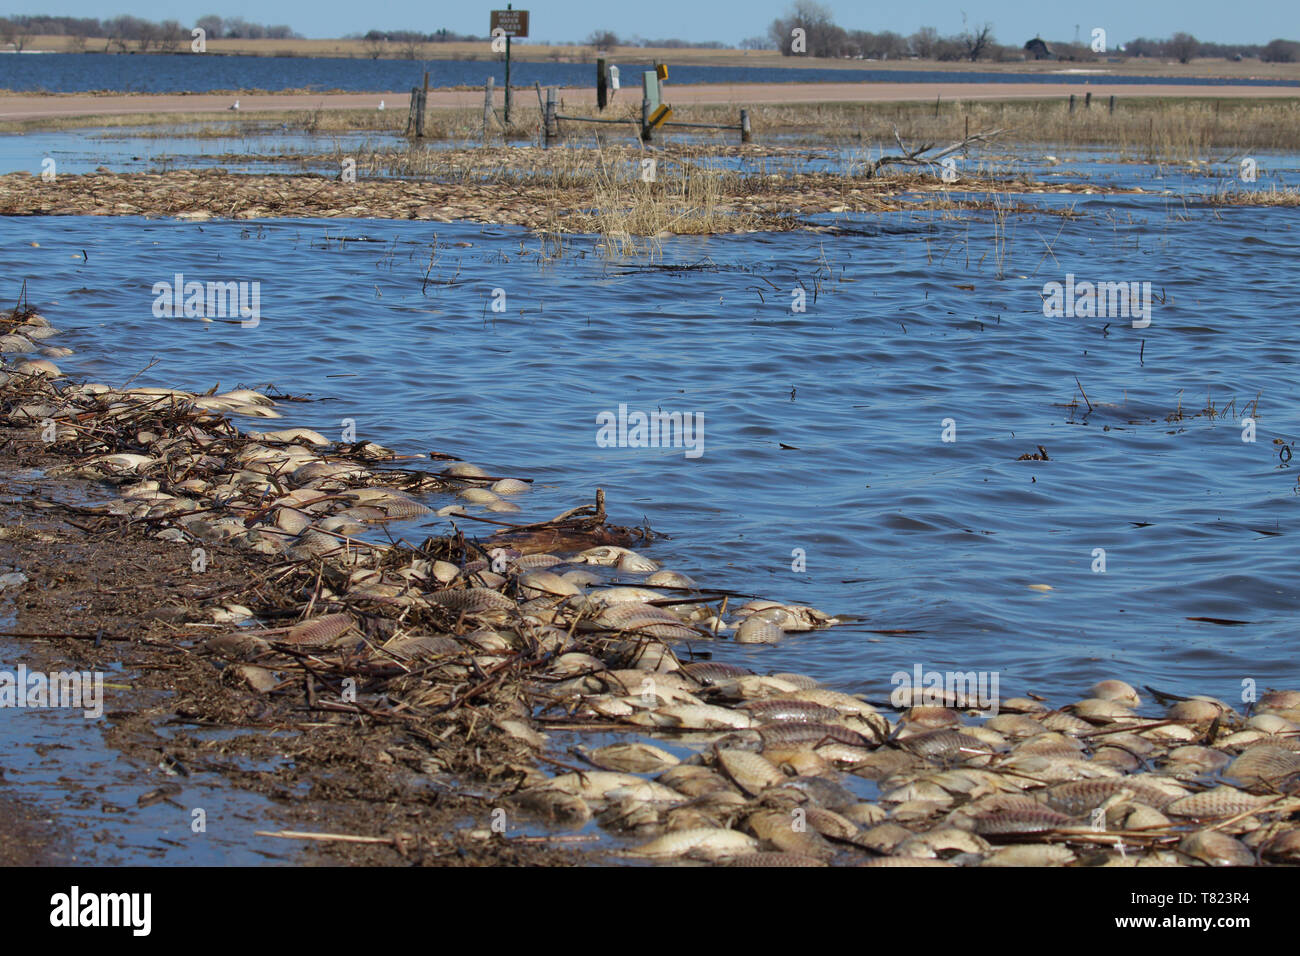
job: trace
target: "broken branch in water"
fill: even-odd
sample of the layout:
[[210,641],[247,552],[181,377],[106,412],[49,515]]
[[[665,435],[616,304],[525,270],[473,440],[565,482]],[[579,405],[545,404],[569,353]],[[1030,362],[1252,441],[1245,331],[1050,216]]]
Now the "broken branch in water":
[[948,146],[936,153],[930,154],[937,144],[930,143],[920,146],[910,151],[903,142],[896,127],[894,133],[895,139],[902,151],[902,155],[892,155],[884,156],[867,166],[867,178],[874,177],[885,165],[901,165],[914,166],[931,164],[946,156],[969,147],[970,145],[987,141],[1007,131],[1003,128],[969,135],[959,141]]

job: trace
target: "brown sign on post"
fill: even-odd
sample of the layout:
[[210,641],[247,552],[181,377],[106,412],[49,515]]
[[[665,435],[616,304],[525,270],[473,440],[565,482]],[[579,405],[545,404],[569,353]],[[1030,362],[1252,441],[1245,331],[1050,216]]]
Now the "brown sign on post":
[[[490,32],[496,35],[501,35],[511,37],[528,37],[529,17],[529,10],[492,10],[490,16]],[[502,34],[495,34],[498,29],[502,30]]]

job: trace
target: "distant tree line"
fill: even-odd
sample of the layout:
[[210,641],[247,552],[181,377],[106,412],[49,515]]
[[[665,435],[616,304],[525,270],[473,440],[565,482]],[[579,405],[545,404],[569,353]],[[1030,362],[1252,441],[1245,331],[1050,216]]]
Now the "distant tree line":
[[[1015,60],[1045,56],[1065,60],[1095,60],[1105,55],[1173,59],[1186,63],[1195,57],[1258,58],[1266,62],[1300,62],[1300,42],[1277,38],[1266,44],[1225,44],[1201,41],[1182,31],[1166,39],[1138,38],[1099,55],[1087,43],[1047,42],[1037,38],[1024,44],[1002,45],[994,38],[991,24],[965,25],[960,33],[944,36],[928,25],[907,36],[890,31],[875,32],[847,29],[835,24],[831,9],[815,0],[797,0],[784,16],[773,20],[765,35],[743,39],[738,47],[749,50],[779,50],[785,55],[886,60],[914,57],[944,61]],[[104,50],[173,52],[188,48],[191,28],[171,19],[155,23],[129,14],[106,19],[37,15],[14,15],[0,19],[0,43],[21,51],[35,35],[69,36],[72,49],[85,50],[92,39],[105,41]],[[408,58],[419,58],[423,44],[453,42],[487,42],[490,37],[440,30],[429,33],[414,31],[372,31],[347,37],[363,41],[373,58],[395,49]],[[291,39],[299,36],[288,25],[265,25],[208,14],[194,24],[204,29],[208,39]],[[584,42],[602,51],[618,48],[727,49],[728,45],[718,41],[693,42],[676,39],[621,38],[611,30],[596,30]],[[802,49],[794,48],[794,30],[802,29]]]
[[395,44],[453,42],[487,42],[491,37],[455,33],[457,32],[442,29],[431,33],[421,33],[417,31],[370,31],[364,34],[355,34],[350,37],[372,43],[377,42]]
[[[21,51],[34,35],[70,36],[74,49],[85,49],[91,39],[106,41],[105,50],[148,52],[152,51],[173,52],[188,48],[192,37],[190,27],[172,19],[156,22],[129,15],[123,15],[106,19],[35,15],[15,15],[0,19],[0,41]],[[288,25],[266,25],[251,23],[239,17],[224,19],[212,14],[199,19],[194,25],[205,29],[207,39],[289,39],[298,36]]]
[[[1015,60],[1026,59],[1026,45],[1005,46],[996,42],[990,24],[966,25],[960,33],[944,37],[933,27],[924,27],[907,37],[888,31],[878,33],[847,29],[835,24],[831,10],[815,0],[796,0],[784,17],[774,19],[765,37],[752,37],[741,42],[741,48],[779,50],[786,56],[801,55],[838,58],[891,59],[914,57],[944,61]],[[1118,55],[1176,59],[1185,64],[1195,57],[1258,58],[1266,62],[1295,62],[1300,60],[1300,43],[1277,38],[1266,45],[1205,43],[1182,31],[1165,40],[1139,38],[1116,48],[1113,43],[1105,53],[1095,53],[1087,43],[1053,42],[1045,45],[1054,59],[1089,60]],[[802,29],[802,50],[794,48],[794,29]]]

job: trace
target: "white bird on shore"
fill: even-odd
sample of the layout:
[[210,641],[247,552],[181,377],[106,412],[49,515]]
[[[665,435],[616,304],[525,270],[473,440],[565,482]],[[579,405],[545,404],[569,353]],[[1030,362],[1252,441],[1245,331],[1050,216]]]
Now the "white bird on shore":
[[227,109],[237,111],[240,109],[239,101],[238,99]]
[[378,106],[378,110],[383,111],[385,108],[385,104],[383,100],[381,98],[381,102]]

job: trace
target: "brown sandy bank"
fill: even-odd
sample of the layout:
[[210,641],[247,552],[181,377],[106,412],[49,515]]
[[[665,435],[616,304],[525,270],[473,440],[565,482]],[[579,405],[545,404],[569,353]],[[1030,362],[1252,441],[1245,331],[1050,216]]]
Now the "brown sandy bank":
[[[935,99],[980,101],[1065,98],[1090,92],[1097,98],[1207,97],[1224,98],[1300,98],[1300,88],[1283,86],[1227,86],[1210,82],[1193,85],[1154,84],[1138,86],[1106,83],[1103,78],[1084,86],[1066,83],[1018,84],[996,83],[802,83],[706,84],[666,87],[666,100],[671,104],[710,104],[857,103],[922,101]],[[388,109],[406,110],[410,90],[375,93],[57,94],[6,93],[0,96],[0,121],[18,121],[61,117],[165,113],[228,112],[237,95],[242,113],[316,110],[375,109],[382,99]],[[430,90],[429,107],[469,108],[483,105],[481,90]],[[594,88],[564,88],[560,93],[566,104],[595,107]],[[636,91],[626,90],[614,102],[617,107],[636,100]],[[516,92],[517,102],[527,102],[528,90]],[[503,93],[497,92],[498,103],[503,103]]]

